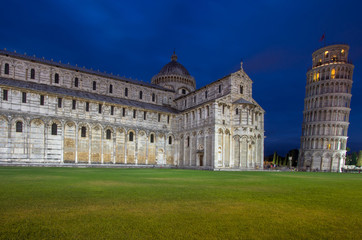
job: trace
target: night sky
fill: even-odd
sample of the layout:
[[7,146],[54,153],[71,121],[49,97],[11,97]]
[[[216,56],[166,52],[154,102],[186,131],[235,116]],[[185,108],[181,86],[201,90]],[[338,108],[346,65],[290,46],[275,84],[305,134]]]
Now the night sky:
[[283,155],[291,149],[300,147],[300,139],[306,80],[306,72],[312,63],[312,52],[324,45],[319,41],[324,32],[326,36],[326,44],[345,43],[350,45],[349,57],[355,66],[353,80],[350,123],[348,145],[353,151],[362,150],[362,94],[362,41],[362,1],[334,1],[330,0],[296,1],[285,0],[253,1],[139,1],[83,0],[35,1],[0,0],[0,48],[54,60],[103,71],[148,82],[168,62],[175,48],[179,60],[195,78],[198,88],[239,69],[241,58],[244,63],[244,69],[253,81],[253,98],[265,109],[265,155],[271,154],[275,151]]

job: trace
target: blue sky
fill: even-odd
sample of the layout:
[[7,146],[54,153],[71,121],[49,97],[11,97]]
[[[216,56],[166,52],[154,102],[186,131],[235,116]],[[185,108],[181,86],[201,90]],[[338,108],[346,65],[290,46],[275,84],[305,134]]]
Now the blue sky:
[[290,149],[299,148],[306,79],[305,75],[312,62],[311,53],[321,47],[320,38],[325,32],[327,44],[346,43],[350,45],[350,58],[355,66],[352,96],[348,146],[354,151],[362,149],[362,95],[358,93],[362,92],[362,30],[362,1],[318,1],[286,1],[282,0],[268,1],[122,1],[101,0],[25,1],[14,0],[9,1],[0,0],[1,5],[0,14],[1,29],[0,34],[0,47],[10,50],[64,62],[108,72],[148,82],[169,60],[174,48],[180,61],[195,78],[198,88],[218,79],[238,69],[242,58],[244,69],[253,81],[253,97],[266,110],[265,121],[265,154],[271,154],[274,150],[283,155]]

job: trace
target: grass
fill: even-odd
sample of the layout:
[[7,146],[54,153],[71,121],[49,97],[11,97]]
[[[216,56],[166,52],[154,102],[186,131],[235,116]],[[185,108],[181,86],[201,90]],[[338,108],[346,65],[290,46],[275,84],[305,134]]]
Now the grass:
[[0,167],[0,239],[226,239],[359,239],[362,234],[362,174],[314,173],[290,172],[218,172],[187,170],[155,169],[122,169],[38,168]]

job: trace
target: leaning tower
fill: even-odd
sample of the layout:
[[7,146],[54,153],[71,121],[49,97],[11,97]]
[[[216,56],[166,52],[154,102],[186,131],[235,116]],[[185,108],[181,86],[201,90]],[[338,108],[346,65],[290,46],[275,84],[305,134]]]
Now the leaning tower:
[[302,131],[301,144],[298,163],[298,168],[302,170],[339,172],[344,165],[346,153],[347,135],[349,121],[352,80],[354,66],[348,60],[348,56],[349,46],[344,44],[326,46],[312,53],[313,65],[307,72],[306,95],[304,101],[304,105]]

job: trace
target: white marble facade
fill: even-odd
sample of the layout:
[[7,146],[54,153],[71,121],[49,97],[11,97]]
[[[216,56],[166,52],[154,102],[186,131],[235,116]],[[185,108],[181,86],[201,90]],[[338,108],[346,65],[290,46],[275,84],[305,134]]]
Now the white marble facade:
[[197,90],[195,80],[178,61],[175,53],[172,58],[152,79],[151,84],[96,71],[1,50],[0,58],[0,162],[9,164],[16,163],[29,164],[34,163],[54,165],[71,164],[78,165],[101,164],[109,166],[172,167],[206,169],[263,169],[264,135],[264,110],[252,99],[252,81],[242,68]]

